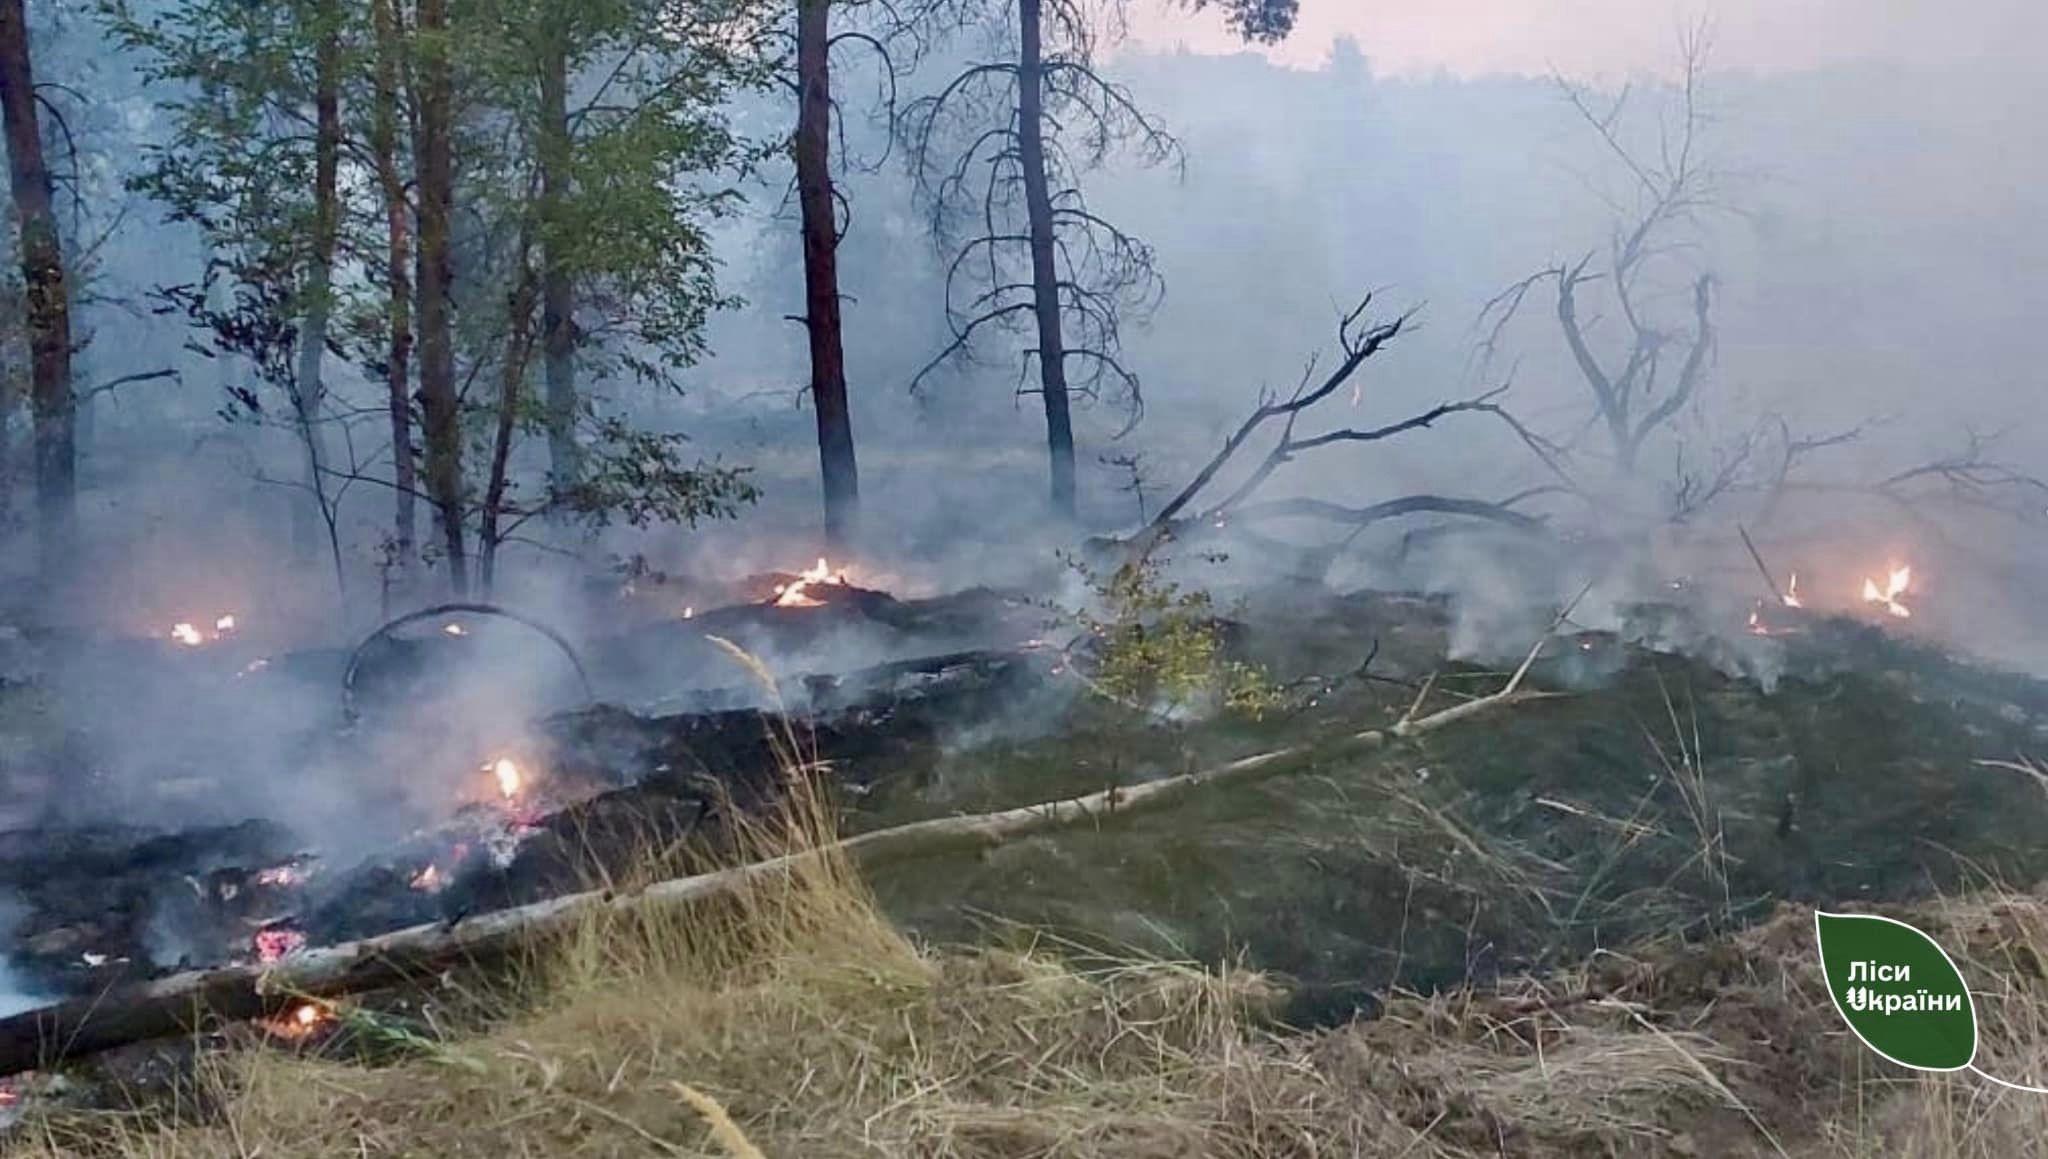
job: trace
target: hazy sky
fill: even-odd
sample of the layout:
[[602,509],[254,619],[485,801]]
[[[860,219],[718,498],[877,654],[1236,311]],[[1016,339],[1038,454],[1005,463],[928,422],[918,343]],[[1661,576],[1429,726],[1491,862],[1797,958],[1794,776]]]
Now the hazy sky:
[[[1301,24],[1292,40],[1272,53],[1292,64],[1316,66],[1339,36],[1355,36],[1378,72],[1405,73],[1445,70],[1462,75],[1502,72],[1608,74],[1658,66],[1671,59],[1677,28],[1704,13],[1715,28],[1715,63],[1721,67],[1777,69],[1883,57],[1946,68],[2018,63],[2033,57],[2048,36],[2048,3],[2034,0],[1722,0],[1706,4],[1645,0],[1432,0],[1424,4],[1376,0],[1302,0]],[[1154,0],[1138,0],[1132,15],[1137,40],[1156,49],[1183,44],[1197,50],[1228,50],[1235,47],[1213,16],[1191,18]]]

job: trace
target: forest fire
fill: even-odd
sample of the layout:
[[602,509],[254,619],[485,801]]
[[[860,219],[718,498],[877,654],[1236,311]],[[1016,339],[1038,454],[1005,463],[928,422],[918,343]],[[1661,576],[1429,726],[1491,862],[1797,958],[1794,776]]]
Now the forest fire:
[[1865,577],[1862,584],[1861,597],[1863,602],[1883,608],[1890,615],[1897,618],[1910,618],[1914,613],[1900,601],[1911,590],[1912,570],[1909,565],[1894,565],[1889,570],[1885,583],[1881,587],[1875,578]]
[[809,593],[808,589],[813,585],[847,586],[848,579],[844,569],[834,573],[825,557],[820,557],[814,567],[801,573],[792,582],[776,585],[773,605],[779,607],[820,607],[825,603]]

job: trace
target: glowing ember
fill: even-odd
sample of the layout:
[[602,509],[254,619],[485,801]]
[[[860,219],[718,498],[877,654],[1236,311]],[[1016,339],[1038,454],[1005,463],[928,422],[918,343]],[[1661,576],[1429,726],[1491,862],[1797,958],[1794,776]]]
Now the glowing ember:
[[1791,608],[1803,608],[1804,606],[1798,591],[1798,573],[1794,572],[1790,574],[1787,587],[1782,597],[1784,605]]
[[442,630],[445,634],[454,637],[459,637],[467,635],[466,629],[460,623],[449,623],[444,626]]
[[847,580],[844,570],[834,573],[825,558],[820,557],[815,566],[800,574],[791,584],[777,585],[774,605],[780,607],[816,607],[824,605],[822,601],[808,594],[807,590],[812,584],[845,585]]
[[216,636],[223,636],[234,632],[237,625],[235,615],[228,614],[217,618],[214,625]]
[[265,1021],[264,1025],[272,1034],[285,1039],[302,1040],[310,1037],[335,1021],[334,1013],[323,1005],[311,1002],[299,1004],[280,1016]]
[[253,943],[258,960],[263,963],[276,962],[304,947],[307,939],[303,932],[290,926],[280,925],[259,929],[254,936]]
[[682,618],[686,620],[694,618],[694,606],[686,606],[682,614]]
[[205,641],[203,636],[193,624],[186,622],[179,622],[170,630],[170,638],[186,646],[194,647],[202,645]]
[[414,890],[426,893],[439,893],[448,883],[436,864],[430,863],[412,876],[409,885]]
[[508,800],[517,796],[522,788],[523,778],[522,773],[517,764],[509,758],[499,758],[490,767],[501,795]]
[[1910,618],[1912,611],[1900,602],[1900,598],[1909,592],[1912,579],[1911,567],[1907,565],[1897,565],[1890,568],[1885,585],[1881,588],[1875,579],[1866,576],[1863,582],[1861,597],[1865,602],[1883,607],[1886,612],[1895,617]]

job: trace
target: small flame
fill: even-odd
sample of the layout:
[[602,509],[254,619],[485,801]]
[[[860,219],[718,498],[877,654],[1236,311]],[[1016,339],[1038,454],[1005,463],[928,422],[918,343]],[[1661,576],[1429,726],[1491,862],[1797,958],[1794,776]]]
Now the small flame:
[[265,1020],[264,1024],[273,1035],[290,1040],[301,1040],[311,1037],[323,1027],[335,1021],[335,1016],[332,1010],[319,1003],[307,1002],[299,1004],[280,1016]]
[[430,863],[413,875],[409,883],[413,890],[426,893],[438,893],[446,884],[438,865]]
[[682,614],[682,618],[686,620],[694,618],[694,606],[686,606]]
[[1788,585],[1782,597],[1783,604],[1788,608],[1804,608],[1798,589],[1798,572],[1792,572],[1789,577]]
[[777,597],[773,604],[779,607],[822,607],[823,601],[808,594],[806,589],[812,584],[844,585],[848,582],[844,571],[833,572],[826,558],[820,557],[814,567],[800,574],[793,583],[776,586]]
[[1860,597],[1866,602],[1880,606],[1892,616],[1900,618],[1911,618],[1912,611],[1900,602],[1900,598],[1909,592],[1912,580],[1912,573],[1910,565],[1894,565],[1889,570],[1885,585],[1881,589],[1875,578],[1865,577]]
[[214,625],[216,636],[221,636],[233,633],[237,626],[235,615],[227,614],[217,618]]
[[466,629],[461,624],[452,622],[445,625],[442,630],[446,635],[453,637],[459,637],[467,635]]
[[170,630],[170,638],[185,646],[194,647],[202,645],[205,641],[203,636],[195,626],[188,622],[179,622]]
[[508,758],[500,758],[492,764],[491,769],[501,795],[509,800],[517,796],[522,788],[523,779],[521,771],[516,763]]

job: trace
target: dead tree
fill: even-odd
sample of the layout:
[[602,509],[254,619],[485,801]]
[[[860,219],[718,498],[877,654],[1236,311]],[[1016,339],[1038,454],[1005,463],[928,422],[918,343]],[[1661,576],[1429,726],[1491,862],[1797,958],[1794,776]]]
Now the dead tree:
[[38,524],[45,575],[56,579],[70,566],[75,500],[75,405],[71,382],[72,327],[63,251],[54,208],[51,174],[45,162],[24,0],[0,0],[0,121],[4,121],[12,193],[19,234],[19,255],[25,289],[25,324],[31,353],[31,395]]
[[[1703,212],[1715,206],[1721,180],[1704,155],[1705,114],[1701,91],[1708,46],[1703,29],[1695,28],[1682,42],[1682,77],[1671,95],[1672,111],[1658,111],[1654,148],[1633,144],[1623,129],[1633,89],[1626,87],[1603,108],[1586,89],[1559,77],[1556,83],[1576,115],[1591,129],[1620,172],[1628,193],[1607,199],[1617,215],[1607,249],[1542,269],[1506,289],[1483,308],[1481,355],[1489,360],[1497,353],[1507,327],[1533,291],[1542,286],[1555,292],[1554,316],[1562,342],[1594,405],[1590,424],[1604,431],[1615,477],[1625,485],[1638,478],[1647,444],[1669,430],[1699,396],[1715,347],[1712,273],[1690,268],[1683,321],[1665,317],[1655,302],[1694,241],[1687,235]],[[1584,296],[1597,285],[1622,324],[1619,335],[1601,332],[1605,315],[1586,317]]]
[[[1304,453],[1331,446],[1378,442],[1432,426],[1440,420],[1463,414],[1485,415],[1504,423],[1543,461],[1554,464],[1554,450],[1499,404],[1504,386],[1461,400],[1444,402],[1391,423],[1367,428],[1342,427],[1315,434],[1297,434],[1300,419],[1351,383],[1364,365],[1407,327],[1409,315],[1382,322],[1369,320],[1370,295],[1339,321],[1337,337],[1341,360],[1324,374],[1312,359],[1295,389],[1284,397],[1268,393],[1210,459],[1129,544],[1138,559],[1162,542],[1244,522],[1286,518],[1308,518],[1361,529],[1381,521],[1417,514],[1445,514],[1485,521],[1526,532],[1542,531],[1543,520],[1520,509],[1528,501],[1563,489],[1555,485],[1531,488],[1497,501],[1420,493],[1354,507],[1315,498],[1295,498],[1253,503],[1251,499],[1280,469]],[[1235,484],[1220,482],[1245,452],[1277,425],[1277,436]]]
[[973,356],[975,344],[991,329],[1025,335],[1023,373],[1036,366],[1036,386],[1019,390],[1040,395],[1046,422],[1052,507],[1064,516],[1075,512],[1074,401],[1110,397],[1133,425],[1142,413],[1141,381],[1119,360],[1122,325],[1156,306],[1164,289],[1149,245],[1091,212],[1077,177],[1124,148],[1146,163],[1179,165],[1180,144],[1136,106],[1128,91],[1102,78],[1093,64],[1097,15],[1084,0],[1018,0],[1014,58],[971,65],[937,93],[911,104],[900,122],[921,199],[930,211],[934,237],[950,257],[944,306],[952,340],[912,380],[915,390],[946,362]]

